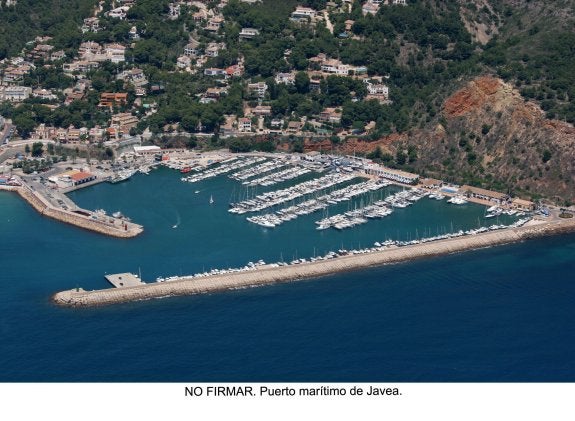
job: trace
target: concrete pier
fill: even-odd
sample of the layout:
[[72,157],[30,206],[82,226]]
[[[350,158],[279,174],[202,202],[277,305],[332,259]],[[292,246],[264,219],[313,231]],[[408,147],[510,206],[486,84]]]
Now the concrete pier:
[[62,209],[55,206],[39,193],[23,182],[21,186],[2,186],[1,190],[12,191],[17,193],[33,207],[37,211],[41,214],[54,219],[85,229],[110,236],[122,238],[129,238],[139,235],[143,230],[142,226],[125,220],[111,217],[110,216],[102,217],[96,215],[92,212],[77,208],[76,207],[75,211]]
[[139,277],[131,273],[120,273],[118,274],[113,274],[105,275],[106,280],[111,283],[114,287],[118,288],[127,287],[131,287],[141,285],[146,285]]
[[146,284],[137,286],[91,291],[71,290],[58,293],[53,296],[53,301],[58,305],[74,307],[95,306],[173,296],[189,295],[283,282],[288,282],[318,277],[334,273],[434,256],[442,255],[521,241],[537,237],[575,231],[575,218],[565,220],[555,220],[518,228],[500,230],[402,247],[396,247],[381,251],[295,265],[275,267],[263,266],[251,271],[210,276],[201,278],[181,278],[174,281]]

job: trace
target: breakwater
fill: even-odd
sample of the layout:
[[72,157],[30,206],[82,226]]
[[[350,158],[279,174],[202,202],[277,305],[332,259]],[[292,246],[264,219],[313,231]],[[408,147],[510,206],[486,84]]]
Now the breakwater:
[[575,223],[574,219],[564,220],[556,220],[517,228],[513,228],[407,246],[390,248],[386,250],[357,255],[345,256],[333,259],[280,267],[263,266],[253,271],[216,275],[200,278],[184,277],[170,282],[152,283],[138,286],[89,291],[77,289],[60,292],[51,297],[57,305],[75,307],[96,306],[174,296],[190,295],[284,282],[288,282],[318,277],[340,272],[446,254],[516,242],[538,237],[575,231]]
[[143,227],[137,224],[115,218],[108,217],[107,220],[93,219],[90,212],[86,211],[74,212],[57,208],[52,205],[38,193],[33,191],[28,186],[25,185],[21,186],[12,186],[9,188],[3,188],[3,190],[13,191],[17,193],[37,211],[41,214],[54,219],[88,230],[100,233],[105,235],[122,238],[131,238],[143,232]]

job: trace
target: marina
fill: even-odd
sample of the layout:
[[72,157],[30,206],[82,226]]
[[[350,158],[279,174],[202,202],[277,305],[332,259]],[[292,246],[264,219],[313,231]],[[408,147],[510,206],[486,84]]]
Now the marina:
[[[217,279],[238,274],[271,273],[277,281],[288,280],[289,276],[267,271],[287,269],[335,261],[345,261],[349,268],[404,260],[405,253],[396,256],[395,250],[438,244],[475,237],[494,238],[496,243],[518,241],[512,236],[504,237],[503,232],[518,232],[528,226],[546,223],[533,213],[512,208],[505,203],[484,205],[490,201],[462,194],[466,190],[449,187],[441,189],[397,182],[392,171],[382,175],[373,175],[373,166],[362,167],[361,161],[343,160],[338,157],[323,157],[318,161],[292,155],[234,155],[218,152],[154,163],[150,160],[138,161],[114,172],[109,190],[120,181],[135,177],[138,185],[153,184],[155,180],[167,179],[161,185],[180,179],[182,207],[175,211],[175,221],[165,225],[173,233],[187,234],[190,215],[184,209],[194,208],[193,216],[207,229],[223,230],[253,237],[253,241],[261,241],[269,229],[276,228],[282,233],[269,237],[269,250],[263,255],[254,254],[247,249],[245,255],[252,258],[239,265],[239,253],[232,264],[223,265],[216,255],[213,262],[204,262],[202,270],[172,275],[145,270],[156,275],[156,283],[146,283],[138,276],[128,272],[105,276],[114,287],[122,290],[201,279]],[[94,231],[117,237],[133,237],[143,232],[143,225],[133,224],[127,216],[135,212],[120,205],[115,211],[92,205],[80,207],[74,203],[84,190],[73,189],[66,195],[47,190],[40,182],[34,185],[21,179],[20,185],[13,187],[42,214]],[[331,264],[310,270],[298,269],[297,278],[312,277],[334,272]],[[284,236],[288,232],[279,228],[287,223],[290,227],[291,246],[287,247],[277,235]],[[354,263],[350,258],[364,255],[375,256],[368,259],[369,263]],[[475,248],[478,243],[466,241],[452,250]],[[261,227],[261,232],[248,230],[242,220]],[[155,177],[143,177],[160,165],[169,169],[155,171]],[[191,191],[184,186],[189,182],[197,183],[198,189]],[[156,200],[163,201],[157,194],[168,191],[163,186],[160,190],[154,189]],[[429,249],[422,253],[406,253],[410,256],[429,256]],[[421,215],[409,223],[405,217]],[[101,190],[102,183],[89,188]],[[204,243],[210,235],[200,235]],[[196,213],[200,209],[205,213],[203,217]],[[269,259],[274,249],[277,257]],[[411,177],[406,173],[399,173],[401,177]],[[184,178],[171,170],[183,173]],[[407,208],[416,208],[416,214]],[[96,211],[86,211],[92,206]],[[165,203],[173,203],[173,197]]]
[[[448,350],[443,339],[453,331],[467,332],[460,355],[473,361],[484,357],[483,338],[466,349],[465,344],[481,336],[478,332],[500,330],[491,343],[495,351],[484,359],[488,365],[525,335],[507,327],[509,319],[524,321],[521,331],[542,334],[538,324],[543,318],[567,331],[572,293],[573,234],[549,237],[539,230],[528,237],[515,237],[513,231],[539,228],[556,221],[553,208],[549,217],[528,212],[534,219],[518,229],[508,226],[523,218],[502,203],[490,212],[486,211],[497,203],[473,202],[458,206],[432,198],[440,189],[427,189],[431,194],[404,208],[387,206],[393,213],[347,229],[316,229],[318,219],[363,208],[414,186],[393,184],[330,204],[329,208],[295,218],[272,229],[245,221],[259,212],[240,215],[228,212],[230,202],[235,203],[249,188],[223,174],[191,185],[180,181],[181,172],[169,165],[204,167],[226,157],[218,153],[181,159],[174,155],[148,174],[135,173],[128,182],[113,184],[103,182],[62,195],[81,209],[105,210],[97,216],[105,218],[120,212],[145,227],[145,234],[123,241],[43,217],[13,193],[0,192],[3,221],[2,257],[7,264],[2,274],[5,290],[3,308],[7,324],[4,337],[24,351],[3,365],[5,378],[21,380],[31,361],[41,361],[43,381],[76,380],[75,371],[62,367],[61,357],[75,347],[80,351],[68,355],[71,367],[84,367],[87,360],[97,357],[90,379],[141,379],[142,370],[161,362],[157,379],[163,379],[174,358],[193,363],[183,375],[180,367],[170,372],[169,379],[182,382],[191,371],[212,380],[218,371],[235,372],[245,359],[227,351],[248,335],[255,341],[245,352],[262,349],[261,358],[270,357],[261,339],[280,326],[285,333],[274,337],[280,343],[273,349],[286,363],[278,366],[274,357],[267,364],[282,376],[292,374],[294,340],[310,349],[305,350],[306,372],[327,362],[336,368],[343,358],[332,353],[334,345],[345,347],[345,364],[361,371],[365,354],[356,350],[358,330],[367,350],[377,344],[373,359],[389,351],[393,358],[404,358],[402,332],[408,325],[411,337],[426,344],[432,332],[440,348]],[[139,273],[140,266],[146,285],[113,287],[104,277],[106,273]],[[249,187],[250,198],[324,175],[310,173],[283,185]],[[540,349],[516,374],[520,376],[539,374]],[[554,343],[554,331],[545,336],[545,360],[565,352]],[[398,376],[421,379],[420,366],[412,369],[397,368]],[[294,201],[295,205],[345,187],[345,183]],[[58,291],[70,291],[70,301],[55,305],[50,298]],[[484,326],[474,327],[480,313],[495,306]],[[431,363],[418,349],[409,360]],[[267,214],[292,205],[291,201],[262,211]],[[461,370],[446,371],[449,379],[462,379]],[[36,337],[45,342],[51,352],[38,349]],[[482,249],[463,253],[454,244]],[[148,354],[140,351],[146,342],[155,344]],[[21,314],[31,307],[34,317],[22,318]],[[102,337],[111,353],[101,352]],[[359,178],[348,185],[360,185],[368,180]],[[50,190],[55,205],[62,198]],[[236,379],[252,375],[245,368]],[[206,356],[217,360],[205,367]],[[25,379],[38,380],[38,374],[29,374]],[[501,241],[517,243],[497,247]],[[183,335],[194,339],[182,344]],[[468,355],[478,348],[476,357]]]

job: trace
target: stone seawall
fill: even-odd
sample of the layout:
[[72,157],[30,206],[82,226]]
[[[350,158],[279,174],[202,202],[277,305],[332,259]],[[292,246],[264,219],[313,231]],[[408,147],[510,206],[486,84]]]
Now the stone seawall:
[[252,271],[211,276],[200,278],[182,278],[175,281],[147,284],[139,286],[90,291],[78,290],[71,290],[58,293],[53,296],[53,301],[59,305],[75,307],[96,306],[174,296],[188,295],[283,282],[287,282],[323,276],[334,273],[440,255],[516,242],[537,237],[575,231],[575,220],[546,222],[538,225],[501,230],[396,248],[375,252],[295,265],[276,267],[261,267]]
[[140,234],[144,229],[139,225],[131,223],[126,223],[128,228],[97,220],[71,212],[62,210],[54,207],[42,199],[41,195],[35,194],[25,186],[13,189],[37,211],[43,215],[81,228],[107,235],[120,238],[130,238]]

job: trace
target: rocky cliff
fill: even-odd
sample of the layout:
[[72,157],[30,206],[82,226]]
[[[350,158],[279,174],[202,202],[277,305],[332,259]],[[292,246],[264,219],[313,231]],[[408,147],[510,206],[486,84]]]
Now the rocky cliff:
[[554,198],[558,202],[575,200],[575,127],[560,121],[547,119],[539,107],[534,103],[526,102],[512,86],[497,78],[488,76],[476,78],[457,91],[444,102],[440,117],[430,126],[407,135],[398,137],[398,141],[387,144],[390,153],[414,145],[417,149],[417,160],[411,164],[416,171],[458,182],[466,182],[500,190],[508,190],[516,194],[525,196]]

